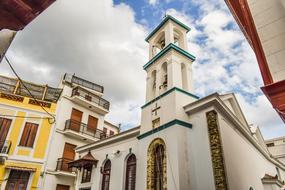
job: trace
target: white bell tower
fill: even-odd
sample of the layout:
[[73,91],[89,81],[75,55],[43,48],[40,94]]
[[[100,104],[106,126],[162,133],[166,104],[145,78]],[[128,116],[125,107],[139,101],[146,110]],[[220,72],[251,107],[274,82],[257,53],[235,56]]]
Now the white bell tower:
[[146,39],[149,44],[149,58],[150,60],[144,67],[147,73],[147,79],[146,102],[150,101],[164,92],[174,87],[176,87],[191,93],[194,93],[193,87],[192,74],[192,63],[195,59],[195,57],[188,53],[187,40],[186,34],[191,29],[185,25],[174,18],[170,16],[166,16],[162,22],[150,34]]
[[[144,69],[147,73],[146,103],[142,108],[142,118],[141,127],[142,131],[147,131],[159,126],[172,120],[184,117],[183,114],[178,115],[178,109],[182,109],[183,103],[186,100],[185,104],[195,100],[197,98],[194,94],[192,75],[192,64],[195,59],[195,57],[188,52],[186,33],[190,31],[190,28],[171,16],[167,15],[163,20],[148,36],[146,40],[149,44],[149,61],[144,65]],[[176,106],[182,106],[179,108]],[[180,100],[176,98],[181,98]]]

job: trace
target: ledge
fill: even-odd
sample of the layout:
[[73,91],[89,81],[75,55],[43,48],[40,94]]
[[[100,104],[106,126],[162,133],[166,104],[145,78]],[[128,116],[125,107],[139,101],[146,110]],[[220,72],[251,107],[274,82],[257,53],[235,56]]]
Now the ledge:
[[177,124],[178,125],[188,128],[192,129],[192,124],[176,119],[174,120],[173,120],[152,130],[142,134],[136,137],[140,140],[146,137],[156,133],[160,131],[170,127]]
[[163,49],[157,54],[147,63],[143,66],[144,71],[145,70],[153,63],[165,54],[171,49],[172,49],[185,56],[193,61],[197,60],[195,59],[197,58],[193,55],[184,50],[177,46],[172,43],[171,43]]
[[141,107],[142,108],[144,108],[158,100],[165,96],[174,91],[177,91],[183,93],[196,99],[199,99],[199,97],[186,91],[176,87],[173,87],[173,88],[165,92],[159,96],[150,101]]

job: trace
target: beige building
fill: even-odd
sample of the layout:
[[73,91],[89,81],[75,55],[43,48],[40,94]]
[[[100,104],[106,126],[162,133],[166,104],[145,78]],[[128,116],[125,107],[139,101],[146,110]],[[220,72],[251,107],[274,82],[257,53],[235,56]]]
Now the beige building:
[[264,83],[262,90],[285,123],[285,61],[285,0],[279,0],[225,0],[234,17],[247,38],[255,53]]

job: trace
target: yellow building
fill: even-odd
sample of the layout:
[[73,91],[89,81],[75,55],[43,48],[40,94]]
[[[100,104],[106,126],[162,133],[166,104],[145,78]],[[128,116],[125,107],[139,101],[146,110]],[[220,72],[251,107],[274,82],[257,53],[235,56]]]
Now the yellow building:
[[15,190],[36,189],[40,189],[42,176],[44,169],[49,148],[49,142],[52,137],[55,121],[53,118],[55,114],[57,101],[61,93],[61,89],[53,88],[46,85],[40,85],[34,84],[24,81],[20,81],[16,79],[0,76],[0,190]]

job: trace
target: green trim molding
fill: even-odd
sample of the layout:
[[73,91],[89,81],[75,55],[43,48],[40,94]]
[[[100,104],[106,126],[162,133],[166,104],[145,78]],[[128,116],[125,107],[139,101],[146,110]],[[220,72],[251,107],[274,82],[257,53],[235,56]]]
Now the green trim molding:
[[196,57],[193,55],[184,50],[177,46],[172,43],[171,42],[168,46],[163,49],[157,54],[148,62],[143,66],[144,71],[145,70],[153,63],[165,54],[172,49],[185,56],[191,60],[194,61],[196,60]]
[[151,135],[156,133],[160,131],[170,127],[177,124],[178,125],[188,128],[192,129],[192,124],[176,119],[175,119],[171,121],[154,129],[152,129],[152,130],[142,134],[136,137],[140,140]]
[[145,40],[145,41],[149,42],[149,40],[163,25],[169,20],[171,20],[183,28],[186,29],[187,33],[188,32],[192,29],[191,28],[179,21],[173,17],[169,15],[167,15],[159,25],[149,34]]
[[188,92],[184,90],[177,87],[174,87],[169,90],[160,95],[147,103],[141,107],[142,109],[148,106],[149,105],[150,105],[160,99],[174,91],[180,92],[187,95],[192,97],[196,99],[199,99],[199,97]]

